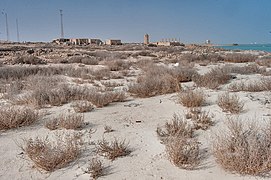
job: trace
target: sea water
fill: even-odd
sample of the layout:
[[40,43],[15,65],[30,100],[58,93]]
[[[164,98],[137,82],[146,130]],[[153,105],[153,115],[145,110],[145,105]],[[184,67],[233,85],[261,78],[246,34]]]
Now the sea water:
[[231,50],[253,50],[262,51],[271,52],[271,44],[241,44],[239,45],[234,46],[232,45],[227,45],[217,46],[220,48]]

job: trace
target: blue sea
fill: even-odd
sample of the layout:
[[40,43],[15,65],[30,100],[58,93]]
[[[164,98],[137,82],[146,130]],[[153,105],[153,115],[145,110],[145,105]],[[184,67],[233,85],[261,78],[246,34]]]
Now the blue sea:
[[230,45],[226,45],[216,46],[224,49],[233,50],[253,50],[262,51],[271,52],[271,44],[241,44],[236,46]]

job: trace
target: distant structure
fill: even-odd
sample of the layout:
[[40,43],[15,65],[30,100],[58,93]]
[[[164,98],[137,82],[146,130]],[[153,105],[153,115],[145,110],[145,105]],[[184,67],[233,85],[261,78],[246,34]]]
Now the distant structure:
[[64,38],[64,34],[63,21],[63,12],[62,14],[63,10],[59,10],[60,12],[61,28],[61,34],[60,38],[63,39]]
[[71,39],[65,38],[57,38],[59,39],[55,39],[51,42],[58,44],[76,45],[102,45],[103,43],[100,39],[96,39],[82,38],[69,38]]
[[146,34],[144,36],[144,44],[147,45],[149,44],[149,36],[150,35]]
[[122,44],[121,40],[109,39],[110,40],[106,40],[105,44],[108,45],[122,45]]
[[20,36],[19,32],[18,19],[16,19],[16,23],[17,35],[17,42],[20,42]]
[[168,38],[164,38],[166,39],[162,39],[162,41],[160,41],[156,42],[157,46],[181,46],[184,45],[179,42],[179,40],[178,42],[176,38],[170,38],[172,39]]
[[210,43],[211,45],[211,41],[210,40],[206,40],[206,42],[205,43],[209,45]]

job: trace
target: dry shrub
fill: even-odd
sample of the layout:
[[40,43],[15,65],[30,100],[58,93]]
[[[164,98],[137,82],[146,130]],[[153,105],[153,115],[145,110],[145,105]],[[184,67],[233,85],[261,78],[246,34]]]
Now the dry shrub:
[[104,176],[105,174],[105,168],[102,163],[101,161],[96,158],[92,158],[90,161],[89,166],[88,166],[86,171],[85,172],[89,174],[90,174],[91,177],[95,180],[99,177]]
[[243,110],[244,104],[236,94],[232,95],[230,95],[227,91],[226,93],[219,95],[218,98],[217,102],[218,106],[222,109],[223,112],[228,112],[236,114],[238,114]]
[[37,137],[33,139],[32,138],[24,140],[24,145],[21,146],[24,151],[28,156],[34,163],[36,168],[40,168],[46,171],[50,171],[51,172],[57,169],[63,168],[71,162],[75,160],[80,154],[80,148],[78,144],[77,139],[74,138],[76,137],[67,137],[64,139],[59,138],[54,142],[55,141],[50,141],[47,136],[45,139],[44,139]]
[[84,119],[83,115],[77,114],[70,114],[66,116],[63,116],[63,115],[59,117],[59,126],[66,129],[78,129],[83,127],[84,123]]
[[195,141],[197,140],[181,137],[173,137],[167,142],[166,147],[166,152],[170,161],[176,166],[180,168],[192,170],[190,169],[194,169],[198,164],[199,166],[201,157],[200,153],[199,142]]
[[203,111],[202,112],[201,108],[190,108],[189,112],[185,114],[187,119],[191,119],[194,124],[194,127],[197,131],[198,129],[207,130],[210,126],[214,125],[214,122],[212,120],[211,115],[210,117],[209,112]]
[[90,112],[91,111],[95,108],[94,107],[89,101],[84,100],[81,100],[73,102],[71,106],[73,107],[75,112],[78,113]]
[[44,126],[50,130],[55,130],[59,128],[59,120],[56,118],[52,118],[54,119],[47,120],[44,125]]
[[104,133],[109,133],[114,131],[111,126],[107,125],[105,125],[104,128]]
[[267,57],[263,57],[256,60],[256,63],[261,66],[271,67],[271,57],[269,56],[265,56]]
[[186,91],[181,91],[179,94],[179,101],[183,106],[188,107],[197,107],[202,106],[205,102],[206,101],[205,94],[204,95],[203,91],[197,90],[184,90]]
[[227,83],[232,77],[229,73],[225,68],[213,68],[208,72],[203,75],[195,74],[192,78],[193,82],[199,87],[206,87],[212,89],[216,89],[221,85]]
[[128,145],[129,146],[125,141],[126,140],[121,141],[117,139],[113,139],[115,140],[111,142],[109,142],[104,139],[100,141],[98,141],[97,146],[96,148],[98,153],[103,156],[104,156],[113,161],[114,160],[118,157],[126,156],[126,155],[130,154],[131,150],[130,152]]
[[156,131],[158,136],[162,142],[162,143],[166,143],[168,140],[169,139],[173,137],[180,138],[192,138],[193,136],[193,129],[191,124],[189,124],[187,120],[182,117],[175,114],[174,113],[172,121],[166,122],[163,128],[159,127],[158,127]]
[[242,82],[236,82],[229,85],[228,88],[229,90],[234,92],[243,91],[253,92],[270,91],[271,89],[271,78],[269,77],[265,77],[267,78],[263,78],[259,81],[251,81],[246,83]]
[[70,57],[67,61],[66,59],[66,63],[80,63],[88,65],[98,65],[100,60],[102,60],[98,57],[90,56],[90,57],[74,56]]
[[232,172],[242,174],[255,175],[259,175],[263,176],[270,172],[271,168],[271,160],[270,156],[271,150],[271,137],[270,139],[271,131],[271,124],[264,128],[260,128],[254,123],[250,124],[247,126],[241,121],[237,119],[230,119],[227,123],[227,129],[219,131],[222,133],[217,134],[214,141],[213,146],[213,152],[217,162],[226,170]]
[[171,74],[172,73],[163,67],[155,66],[150,69],[145,75],[138,77],[137,82],[138,83],[129,86],[129,92],[133,93],[139,97],[149,97],[157,95],[166,94],[176,92],[178,92],[181,88],[178,78]]
[[107,65],[110,70],[113,71],[128,70],[130,67],[131,65],[132,64],[127,61],[121,60],[107,60],[109,61],[105,61],[105,65]]
[[10,106],[6,107],[1,107],[0,112],[0,130],[6,130],[19,127],[31,125],[33,123],[38,120],[39,116],[38,112],[32,109],[27,107],[15,106]]
[[233,54],[228,54],[224,57],[224,61],[228,62],[237,63],[255,62],[255,61],[257,58],[257,56],[251,54],[235,53],[231,53]]
[[266,73],[266,68],[260,67],[258,65],[254,64],[248,64],[250,65],[243,66],[243,67],[231,65],[225,66],[225,68],[226,68],[228,72],[232,73],[243,74],[258,74],[256,73],[261,74]]
[[11,62],[14,64],[31,64],[35,65],[40,64],[44,64],[48,63],[46,61],[39,58],[35,56],[30,55],[28,56],[21,56],[16,58]]

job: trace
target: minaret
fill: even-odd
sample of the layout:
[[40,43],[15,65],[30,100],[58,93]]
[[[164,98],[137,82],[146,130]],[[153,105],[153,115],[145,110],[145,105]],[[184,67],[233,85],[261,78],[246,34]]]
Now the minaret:
[[147,45],[149,44],[149,36],[150,35],[146,34],[144,36],[144,44]]

